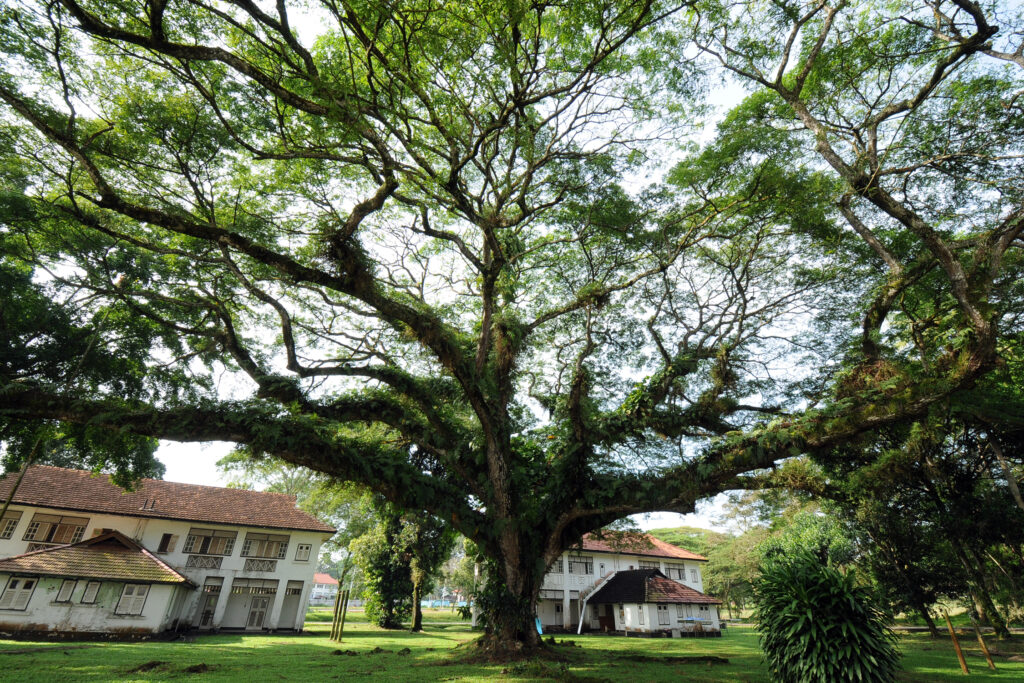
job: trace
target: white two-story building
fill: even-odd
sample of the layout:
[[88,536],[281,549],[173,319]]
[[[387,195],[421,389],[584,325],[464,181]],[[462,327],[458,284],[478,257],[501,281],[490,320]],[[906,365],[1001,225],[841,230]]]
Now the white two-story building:
[[[0,631],[95,632],[130,634],[153,633],[174,629],[301,630],[320,545],[336,531],[297,508],[291,495],[203,486],[144,479],[133,493],[112,485],[106,475],[47,466],[32,466],[27,472],[0,524]],[[0,502],[8,499],[16,474],[0,478]]]
[[568,630],[592,630],[645,633],[670,632],[720,634],[718,607],[722,602],[703,593],[701,566],[708,561],[704,557],[645,534],[628,534],[602,539],[588,535],[584,537],[581,548],[564,553],[548,570],[539,595],[538,614],[542,626]]

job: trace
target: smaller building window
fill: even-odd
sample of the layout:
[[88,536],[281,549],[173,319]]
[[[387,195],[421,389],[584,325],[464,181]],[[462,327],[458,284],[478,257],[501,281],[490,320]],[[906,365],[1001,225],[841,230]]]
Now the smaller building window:
[[665,572],[668,578],[680,581],[685,581],[685,566],[681,564],[667,564]]
[[178,539],[178,535],[167,533],[162,535],[158,550],[159,553],[166,553],[173,552],[175,548]]
[[698,573],[696,569],[692,569],[691,568],[690,573],[691,582],[696,583],[700,582],[699,581],[699,577]]
[[125,584],[120,598],[115,608],[114,613],[120,615],[141,615],[149,589],[149,585],[145,584]]
[[297,544],[296,551],[295,560],[301,562],[308,561],[311,551],[311,544]]
[[286,585],[285,596],[292,595],[296,596],[301,595],[303,585],[303,581],[289,581]]
[[34,589],[38,581],[38,578],[33,578],[11,577],[2,595],[0,595],[0,609],[19,610],[25,610],[28,604]]
[[669,625],[669,616],[668,605],[659,604],[657,607],[658,621],[659,625]]
[[71,601],[72,594],[77,583],[77,581],[68,579],[63,581],[55,601],[61,603],[66,603]]
[[568,568],[570,574],[590,575],[593,574],[593,557],[574,556],[576,557],[570,555],[568,559]]
[[678,620],[682,620],[684,615],[683,606],[682,604],[677,604],[676,607],[676,615]]
[[89,581],[87,584],[82,596],[81,601],[82,604],[94,604],[101,584],[95,581]]
[[560,604],[555,604],[555,612],[557,613],[561,613],[562,611],[562,605]]
[[563,559],[560,557],[554,561],[548,569],[546,573],[551,574],[562,574],[564,571]]
[[22,511],[16,510],[8,510],[4,515],[0,524],[0,539],[6,540],[12,538],[13,534],[22,515]]
[[660,563],[652,561],[639,561],[639,569],[660,569]]
[[645,624],[645,606],[641,603],[638,607],[638,623],[641,625]]

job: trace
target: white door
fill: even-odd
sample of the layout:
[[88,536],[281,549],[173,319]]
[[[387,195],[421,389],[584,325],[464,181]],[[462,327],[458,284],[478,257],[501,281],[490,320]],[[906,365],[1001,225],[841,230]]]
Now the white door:
[[257,630],[262,629],[266,616],[267,611],[269,606],[270,598],[263,596],[254,596],[251,603],[249,615],[246,628],[249,630]]

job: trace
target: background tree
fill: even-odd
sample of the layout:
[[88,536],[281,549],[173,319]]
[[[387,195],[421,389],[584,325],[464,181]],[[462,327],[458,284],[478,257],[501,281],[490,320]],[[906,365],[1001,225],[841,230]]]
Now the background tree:
[[[1020,68],[991,54],[997,27],[1016,20],[966,2],[936,5],[957,31],[914,4],[667,3],[654,0],[558,3],[325,2],[317,6],[319,33],[312,37],[286,1],[271,10],[244,0],[213,6],[197,1],[142,5],[62,0],[9,4],[2,9],[0,167],[20,173],[3,205],[4,260],[46,275],[30,284],[78,316],[112,310],[103,352],[113,357],[121,344],[143,350],[141,385],[127,394],[104,382],[72,393],[59,383],[71,359],[15,376],[4,368],[0,415],[13,422],[58,421],[145,438],[228,441],[369,488],[403,509],[426,509],[472,539],[489,559],[488,618],[498,646],[539,643],[531,618],[545,567],[584,534],[634,512],[692,510],[695,503],[788,456],[830,449],[860,434],[915,418],[976,381],[996,363],[1001,316],[1020,270]],[[701,150],[680,143],[682,161],[661,183],[654,157],[705,125],[698,96],[710,55],[751,91]],[[811,345],[788,333],[811,314],[818,322]],[[903,329],[915,330],[913,355],[894,342]],[[797,387],[774,376],[777,367],[793,367]],[[625,186],[653,172],[651,187]],[[925,300],[934,301],[934,314],[917,318]]]

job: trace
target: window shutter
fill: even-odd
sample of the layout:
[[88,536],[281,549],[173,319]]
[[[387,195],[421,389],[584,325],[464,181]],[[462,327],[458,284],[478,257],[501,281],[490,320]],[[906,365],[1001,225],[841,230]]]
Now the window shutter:
[[65,580],[62,584],[56,600],[58,602],[69,602],[77,582],[74,580]]
[[15,609],[22,610],[26,608],[32,593],[32,589],[35,584],[36,580],[25,580],[23,584],[20,592],[15,594],[13,608]]
[[98,591],[100,587],[100,582],[89,582],[80,601],[85,604],[90,604],[95,602]]
[[177,541],[179,537],[178,535],[173,535],[173,533],[170,537],[167,547],[167,552],[173,552],[175,549]]
[[10,583],[0,599],[0,609],[10,609],[13,604],[15,595],[19,593],[18,587],[21,582],[17,579],[11,579]]

